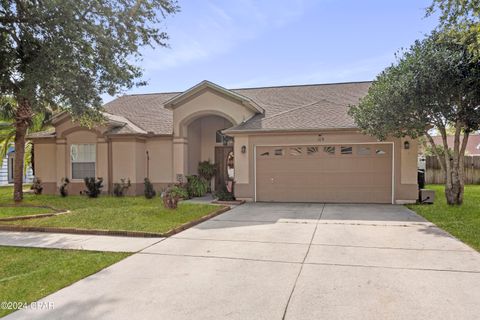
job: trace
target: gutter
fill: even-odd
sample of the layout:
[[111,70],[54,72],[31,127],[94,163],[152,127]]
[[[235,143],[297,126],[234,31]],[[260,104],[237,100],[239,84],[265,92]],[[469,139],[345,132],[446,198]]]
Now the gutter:
[[243,130],[239,129],[235,129],[231,130],[227,129],[223,131],[226,134],[237,134],[266,133],[300,133],[305,132],[309,133],[314,132],[321,132],[330,131],[334,132],[343,131],[351,131],[355,132],[362,131],[358,128],[350,127],[352,128],[317,128],[295,129],[247,129]]

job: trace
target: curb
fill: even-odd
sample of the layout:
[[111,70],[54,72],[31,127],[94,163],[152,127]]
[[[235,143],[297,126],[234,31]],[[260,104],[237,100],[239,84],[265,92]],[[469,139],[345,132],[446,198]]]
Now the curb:
[[160,237],[169,237],[182,231],[230,210],[229,206],[223,206],[223,207],[211,213],[196,220],[188,222],[164,233],[147,232],[137,231],[120,231],[96,229],[70,228],[44,227],[27,226],[7,225],[0,225],[0,231],[23,232],[33,232],[56,233],[74,234],[93,235],[118,236],[129,237],[141,237],[145,238]]
[[5,221],[13,221],[20,220],[35,219],[39,218],[50,217],[65,214],[72,212],[68,210],[67,211],[63,211],[52,213],[38,214],[34,215],[18,216],[2,218],[0,218],[0,222]]
[[243,200],[237,200],[227,201],[215,200],[210,203],[216,204],[227,205],[241,205],[245,203],[247,201]]

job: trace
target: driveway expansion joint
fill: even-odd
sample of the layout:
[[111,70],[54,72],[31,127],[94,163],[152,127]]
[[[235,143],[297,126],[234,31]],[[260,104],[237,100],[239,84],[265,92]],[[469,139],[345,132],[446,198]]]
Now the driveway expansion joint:
[[369,246],[347,245],[328,244],[318,243],[314,243],[311,245],[316,246],[324,246],[335,247],[356,248],[376,249],[395,250],[400,250],[421,251],[430,251],[451,252],[472,252],[472,250],[470,249],[462,249],[464,250],[456,249],[445,249],[423,248],[414,248],[392,247],[387,247]]
[[418,268],[396,267],[387,266],[365,265],[346,264],[330,263],[310,262],[306,262],[301,265],[314,265],[335,266],[346,267],[369,268],[389,269],[398,270],[421,271],[447,272],[460,273],[476,274],[480,274],[480,271],[458,270],[445,269],[425,268]]
[[[317,224],[316,222],[315,227],[315,228],[312,234],[309,245],[302,262],[300,266],[300,268],[296,277],[294,283],[283,312],[282,320],[285,320],[288,309],[289,306],[300,276],[304,265],[309,253],[318,227],[318,223]],[[323,204],[322,210],[321,211],[317,220],[317,222],[321,220],[326,204]]]

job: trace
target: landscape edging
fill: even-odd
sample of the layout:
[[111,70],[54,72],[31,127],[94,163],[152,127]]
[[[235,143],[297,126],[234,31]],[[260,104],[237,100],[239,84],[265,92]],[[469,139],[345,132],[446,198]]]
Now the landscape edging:
[[223,213],[231,209],[227,206],[222,206],[221,208],[207,215],[195,220],[183,224],[164,233],[147,232],[139,231],[131,231],[121,230],[119,231],[111,230],[91,229],[75,228],[40,227],[30,226],[6,225],[0,225],[0,231],[23,232],[34,232],[57,233],[75,234],[98,235],[132,237],[142,237],[146,238],[157,237],[169,237],[173,235],[196,225]]

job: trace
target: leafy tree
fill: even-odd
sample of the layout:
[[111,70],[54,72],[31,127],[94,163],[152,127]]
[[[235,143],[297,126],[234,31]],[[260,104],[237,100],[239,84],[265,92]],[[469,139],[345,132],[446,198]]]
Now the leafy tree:
[[[360,101],[359,105],[351,107],[350,112],[359,126],[367,133],[384,139],[390,136],[397,137],[410,136],[414,138],[425,135],[432,146],[432,150],[438,158],[442,168],[446,175],[446,196],[448,204],[459,204],[463,203],[464,177],[464,156],[470,132],[480,129],[480,64],[474,61],[472,53],[465,46],[447,37],[435,33],[422,41],[418,41],[400,56],[397,62],[386,69],[378,76],[370,88],[367,96]],[[455,127],[453,151],[451,159],[448,152],[439,153],[431,134],[432,127],[439,131],[442,137],[443,150],[448,150],[447,137],[447,130],[449,126]]]
[[68,111],[74,120],[83,125],[91,126],[102,119],[100,112],[101,106],[101,94],[106,93],[113,95],[121,91],[145,83],[135,80],[141,77],[142,71],[136,64],[141,57],[139,50],[140,46],[151,45],[167,46],[168,35],[160,31],[158,27],[165,17],[178,11],[178,7],[175,0],[123,0],[101,1],[58,0],[0,0],[0,96],[12,98],[16,101],[14,113],[15,141],[14,199],[19,202],[22,198],[23,155],[25,148],[25,136],[35,114],[41,113],[49,106],[57,106],[63,111]]
[[460,43],[464,44],[475,57],[477,60],[480,59],[480,0],[433,0],[432,4],[427,10],[427,15],[431,15],[435,12],[440,11],[440,27],[446,34]]

